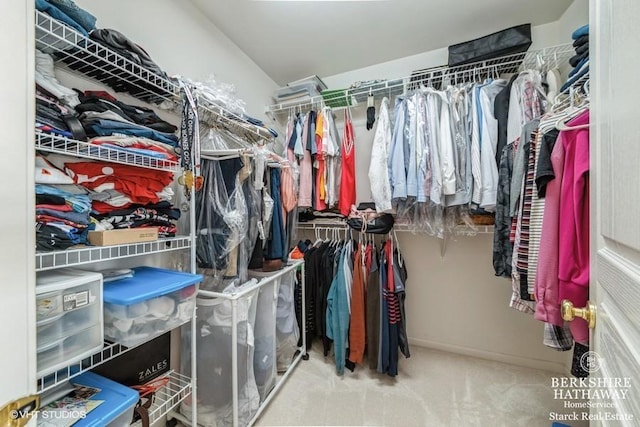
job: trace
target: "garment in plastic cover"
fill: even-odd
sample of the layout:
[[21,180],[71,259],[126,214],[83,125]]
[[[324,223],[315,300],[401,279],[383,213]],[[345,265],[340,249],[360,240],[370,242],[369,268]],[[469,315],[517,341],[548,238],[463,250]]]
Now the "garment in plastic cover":
[[196,192],[196,227],[197,232],[196,253],[198,267],[208,271],[201,272],[207,276],[203,283],[203,288],[212,290],[219,289],[225,277],[236,277],[238,272],[238,256],[237,249],[246,237],[249,229],[249,220],[247,208],[239,173],[226,179],[234,179],[233,186],[226,183],[219,161],[202,160],[201,173],[204,178],[204,185],[201,191]]

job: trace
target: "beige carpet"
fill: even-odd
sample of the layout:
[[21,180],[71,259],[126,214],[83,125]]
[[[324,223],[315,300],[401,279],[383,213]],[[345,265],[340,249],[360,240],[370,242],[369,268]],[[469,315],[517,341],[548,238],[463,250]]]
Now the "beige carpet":
[[[387,426],[410,427],[414,426],[497,427],[501,426],[548,427],[553,423],[549,418],[549,412],[570,413],[575,409],[564,409],[562,400],[555,400],[551,383],[552,373],[421,348],[413,346],[411,359],[400,359],[400,374],[394,379],[374,372],[365,367],[358,367],[355,372],[346,371],[344,377],[337,377],[332,358],[325,359],[320,351],[312,350],[309,361],[302,361],[256,423],[257,426]],[[564,422],[575,427],[588,426],[586,422]]]

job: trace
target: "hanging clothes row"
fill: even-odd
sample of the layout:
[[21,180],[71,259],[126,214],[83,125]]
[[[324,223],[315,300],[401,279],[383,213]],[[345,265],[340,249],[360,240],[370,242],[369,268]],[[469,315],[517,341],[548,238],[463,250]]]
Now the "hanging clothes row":
[[290,116],[287,123],[285,157],[299,168],[298,203],[300,208],[311,208],[317,211],[337,210],[344,216],[348,215],[352,205],[356,202],[355,151],[355,136],[349,110],[344,109],[344,129],[342,139],[339,135],[332,110],[325,106],[320,112],[311,111]]
[[305,274],[307,314],[307,342],[309,346],[315,337],[321,339],[325,356],[329,355],[332,345],[337,373],[343,375],[345,367],[353,372],[356,364],[363,364],[366,353],[370,369],[392,376],[398,375],[399,351],[406,357],[410,356],[405,326],[406,322],[404,302],[407,279],[407,269],[401,254],[391,238],[378,246],[372,241],[339,240],[334,234],[334,239],[323,239],[318,235],[315,243],[308,241],[299,243],[297,250],[303,253],[306,265]]
[[389,109],[389,100],[385,98],[381,104],[373,145],[369,174],[372,195],[378,212],[395,212],[397,220],[429,234],[442,237],[445,231],[461,222],[471,223],[467,212],[490,213],[495,211],[499,180],[497,158],[505,141],[506,123],[509,112],[514,116],[521,114],[517,107],[528,101],[521,95],[513,104],[513,112],[505,109],[503,99],[511,93],[523,95],[527,84],[531,85],[529,95],[544,101],[546,93],[542,86],[543,77],[538,70],[531,70],[515,75],[510,81],[489,78],[485,82],[450,85],[444,90],[422,87],[412,93],[397,97],[392,115]]
[[568,298],[575,306],[585,306],[589,292],[589,119],[588,98],[576,99],[572,91],[569,100],[550,106],[539,95],[539,81],[535,75],[521,74],[512,80],[507,104],[502,106],[508,111],[505,143],[500,156],[493,253],[493,263],[496,276],[510,277],[512,284],[511,308],[533,315],[538,320],[545,322],[544,344],[559,351],[574,350],[573,374],[582,377],[588,374],[578,362],[581,354],[588,350],[589,337],[587,323],[580,318],[566,325],[561,315],[561,301]]
[[[279,269],[286,263],[297,220],[296,210],[297,202],[295,183],[295,170],[288,161],[262,148],[236,150],[236,155],[208,158],[206,149],[201,162],[201,171],[204,183],[202,189],[196,192],[197,256],[199,272],[204,275],[203,289],[217,291],[225,290],[231,282],[238,286],[248,281],[248,269],[261,269],[266,272]],[[227,144],[235,144],[228,133],[211,129],[205,137],[211,141],[215,140],[218,147],[223,147]]]

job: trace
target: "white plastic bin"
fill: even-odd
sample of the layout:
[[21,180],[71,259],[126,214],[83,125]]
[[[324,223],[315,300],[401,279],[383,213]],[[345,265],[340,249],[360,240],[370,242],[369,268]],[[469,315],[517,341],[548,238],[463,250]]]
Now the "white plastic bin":
[[43,376],[83,359],[103,348],[102,274],[98,273],[67,269],[38,273],[36,281],[37,331],[36,339],[37,345],[38,376]]

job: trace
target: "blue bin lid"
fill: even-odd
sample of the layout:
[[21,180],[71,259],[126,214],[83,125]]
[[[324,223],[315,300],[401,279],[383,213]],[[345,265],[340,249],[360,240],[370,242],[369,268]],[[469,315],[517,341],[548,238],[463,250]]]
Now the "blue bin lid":
[[139,399],[139,395],[138,391],[96,374],[92,372],[86,372],[69,381],[73,384],[101,389],[96,395],[92,396],[91,400],[101,400],[103,402],[87,414],[85,418],[78,420],[73,427],[105,426],[134,406]]
[[133,277],[118,280],[104,284],[103,293],[104,302],[121,305],[131,305],[173,292],[201,282],[204,276],[197,274],[193,274],[151,267],[138,267],[133,269],[135,273]]

